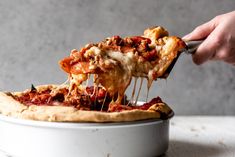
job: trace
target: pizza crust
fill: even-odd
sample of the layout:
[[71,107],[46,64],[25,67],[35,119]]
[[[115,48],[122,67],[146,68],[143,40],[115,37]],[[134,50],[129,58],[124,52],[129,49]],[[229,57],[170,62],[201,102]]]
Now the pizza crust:
[[0,113],[4,115],[9,116],[18,117],[18,115],[22,113],[22,112],[28,108],[28,107],[15,100],[10,96],[9,96],[5,93],[4,92],[0,92]]
[[[76,108],[69,106],[39,106],[35,105],[27,106],[15,100],[13,97],[6,93],[0,91],[0,113],[3,115],[19,118],[33,120],[45,121],[58,122],[119,122],[134,121],[148,119],[159,119],[161,116],[161,112],[168,114],[173,111],[164,103],[157,103],[153,105],[147,110],[141,110],[137,109],[118,112],[109,112],[89,111],[79,110]],[[54,88],[58,86],[52,85],[44,85],[39,87],[38,85],[37,90],[41,90],[47,88]],[[15,95],[19,95],[23,92],[16,92]]]
[[56,106],[37,106],[33,105],[28,108],[28,109],[23,111],[19,118],[27,119],[36,120],[59,122],[115,122],[134,121],[139,120],[156,118],[160,118],[160,113],[156,112],[152,112],[139,110],[135,110],[119,112],[113,112],[111,113],[94,111],[90,111],[76,110],[78,109],[72,107]]

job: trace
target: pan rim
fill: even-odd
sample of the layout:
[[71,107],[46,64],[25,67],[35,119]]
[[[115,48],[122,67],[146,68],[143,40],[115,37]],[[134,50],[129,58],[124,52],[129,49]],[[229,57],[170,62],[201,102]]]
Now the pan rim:
[[141,126],[158,124],[163,123],[169,120],[169,119],[164,120],[160,119],[151,119],[135,121],[127,122],[110,122],[106,123],[84,122],[75,123],[77,122],[57,122],[39,121],[25,119],[21,119],[7,116],[0,114],[0,122],[10,123],[12,124],[28,126],[35,127],[47,128],[74,129],[85,129],[99,128],[103,129],[108,128],[113,128],[134,127]]

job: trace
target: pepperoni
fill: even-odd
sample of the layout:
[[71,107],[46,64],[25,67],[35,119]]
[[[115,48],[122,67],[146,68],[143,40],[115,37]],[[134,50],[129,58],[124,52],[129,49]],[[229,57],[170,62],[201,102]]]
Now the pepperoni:
[[157,51],[154,49],[148,52],[143,53],[143,55],[142,55],[146,60],[150,61],[154,61],[158,58]]
[[74,64],[71,66],[70,74],[71,73],[76,75],[77,74],[91,73],[93,70],[88,68],[90,67],[89,62],[78,62]]
[[73,62],[73,58],[71,57],[67,57],[59,61],[59,64],[60,66],[65,72],[70,73],[71,67],[71,63]]
[[155,97],[157,98],[153,98],[150,102],[146,103],[142,104],[144,105],[138,106],[134,106],[133,108],[135,109],[148,110],[149,108],[150,107],[154,104],[158,103],[162,103],[162,99],[161,101],[160,97]]

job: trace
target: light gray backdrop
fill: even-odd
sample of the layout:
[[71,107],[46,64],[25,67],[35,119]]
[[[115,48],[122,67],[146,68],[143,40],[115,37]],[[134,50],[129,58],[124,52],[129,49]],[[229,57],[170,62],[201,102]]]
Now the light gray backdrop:
[[[70,50],[74,48],[79,48],[88,42],[97,41],[106,37],[117,34],[123,36],[141,34],[145,28],[156,25],[161,25],[168,29],[172,35],[182,36],[193,30],[194,27],[207,21],[219,14],[231,11],[235,9],[235,0],[229,0],[125,0],[42,0],[0,0],[0,90],[22,90],[29,87],[32,82],[34,85],[53,83],[62,83],[66,78],[65,73],[61,71],[57,63],[59,59],[69,55]],[[212,115],[235,115],[235,68],[222,62],[210,62],[201,66],[197,66],[192,63],[191,56],[187,55],[182,55],[167,81],[163,80],[155,82],[150,92],[150,97],[160,95],[164,101],[171,105],[177,114],[189,115],[193,114]],[[140,99],[145,101],[146,93],[146,88],[143,89]],[[128,89],[128,95],[132,89]]]

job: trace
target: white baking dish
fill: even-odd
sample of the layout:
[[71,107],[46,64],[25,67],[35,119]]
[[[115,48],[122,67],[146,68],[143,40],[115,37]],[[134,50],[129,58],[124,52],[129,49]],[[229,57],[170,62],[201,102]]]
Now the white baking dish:
[[167,150],[169,139],[169,120],[149,120],[132,122],[116,123],[78,123],[48,122],[36,121],[17,119],[0,115],[0,149],[8,153],[8,155],[16,157],[149,157],[161,155]]

